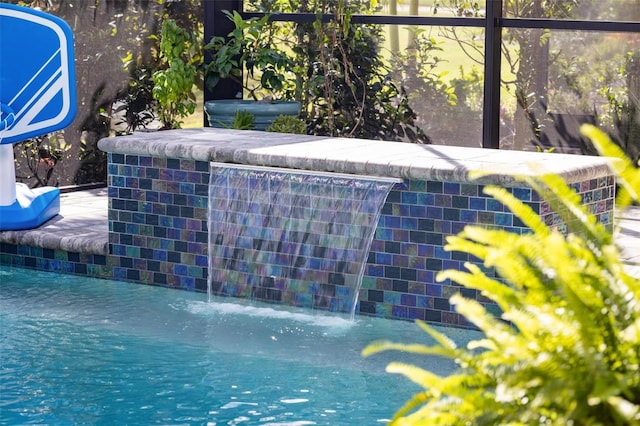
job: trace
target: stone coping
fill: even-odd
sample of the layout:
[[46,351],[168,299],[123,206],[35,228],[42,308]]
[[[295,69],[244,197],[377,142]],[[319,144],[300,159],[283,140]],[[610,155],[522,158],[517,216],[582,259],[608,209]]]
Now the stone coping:
[[64,193],[60,194],[60,210],[59,214],[35,229],[8,231],[0,231],[0,242],[29,247],[40,247],[45,249],[58,250],[75,253],[107,255],[109,250],[108,239],[108,222],[107,215],[108,207],[107,188],[98,188],[93,190]]
[[[152,132],[137,132],[131,135],[101,139],[98,145],[101,150],[111,153],[265,166],[422,180],[486,183],[508,185],[516,181],[514,175],[539,175],[547,173],[559,174],[568,184],[611,175],[610,158],[554,153],[544,153],[449,146],[429,145],[357,139],[323,137],[253,131],[210,128],[194,128]],[[489,175],[474,180],[469,172],[484,172]]]
[[[92,232],[73,234],[66,236],[55,233],[47,233],[46,229],[40,228],[35,229],[12,231],[4,231],[0,232],[0,242],[14,244],[18,246],[37,247],[53,250],[59,250],[72,253],[77,253],[107,255],[109,254],[108,243],[108,232]],[[51,221],[56,221],[60,219],[56,217]],[[46,227],[50,225],[42,225]]]

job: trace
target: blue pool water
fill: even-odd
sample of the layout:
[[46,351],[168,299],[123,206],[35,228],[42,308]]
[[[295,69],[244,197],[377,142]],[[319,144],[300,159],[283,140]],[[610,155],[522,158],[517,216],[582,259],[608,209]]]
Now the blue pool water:
[[[415,358],[395,352],[362,358],[359,352],[370,342],[382,338],[407,342],[429,342],[414,323],[362,317],[353,321],[341,316],[263,305],[253,305],[232,299],[207,302],[206,295],[156,287],[0,267],[0,424],[113,424],[144,425],[150,424],[267,425],[361,425],[385,422],[418,389],[407,380],[384,372],[385,365],[392,360],[406,360],[446,374],[454,368],[450,363],[437,358]],[[447,334],[460,343],[479,336],[472,330],[448,329]]]

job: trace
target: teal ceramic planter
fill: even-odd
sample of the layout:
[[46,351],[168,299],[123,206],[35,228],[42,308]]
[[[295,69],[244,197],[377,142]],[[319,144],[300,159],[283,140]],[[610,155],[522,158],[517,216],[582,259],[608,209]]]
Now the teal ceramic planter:
[[242,110],[246,111],[254,116],[254,120],[255,130],[265,130],[278,116],[282,115],[299,116],[301,108],[301,103],[294,101],[278,101],[270,103],[263,103],[250,100],[215,100],[205,102],[204,107],[211,127],[226,128],[231,128],[237,111]]

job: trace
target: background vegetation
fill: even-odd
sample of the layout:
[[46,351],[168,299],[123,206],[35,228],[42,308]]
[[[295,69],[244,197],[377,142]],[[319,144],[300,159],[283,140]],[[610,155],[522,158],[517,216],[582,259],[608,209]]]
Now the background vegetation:
[[[436,0],[244,0],[247,10],[316,12],[334,15],[334,22],[301,24],[281,23],[274,26],[295,64],[291,72],[298,79],[285,95],[303,101],[303,116],[310,134],[329,135],[480,147],[483,86],[483,34],[479,28],[411,27],[353,24],[353,14],[411,14],[464,17],[484,16],[485,1]],[[73,26],[75,39],[79,116],[68,129],[15,145],[18,179],[32,186],[52,185],[61,186],[106,181],[106,157],[95,147],[99,138],[144,128],[201,126],[203,122],[201,57],[202,35],[201,0],[166,1],[104,0],[69,2],[61,0],[10,0],[14,3],[38,8],[62,17]],[[640,90],[639,75],[640,35],[508,29],[503,36],[501,147],[516,149],[544,149],[593,154],[595,147],[576,130],[581,122],[591,122],[603,128],[634,162],[640,157]],[[505,0],[505,16],[640,20],[640,0]],[[162,22],[171,19],[191,37],[188,57],[181,60],[197,70],[191,92],[186,89],[172,108],[183,108],[185,114],[174,120],[163,117],[168,108],[158,98],[161,92],[158,78],[173,69],[160,47]]]
[[34,187],[46,185],[56,186],[79,185],[106,181],[106,155],[97,149],[98,140],[118,132],[129,131],[151,124],[156,117],[154,107],[152,73],[163,66],[160,56],[159,38],[162,21],[166,18],[172,18],[183,28],[194,34],[201,34],[201,6],[199,0],[179,1],[108,0],[84,1],[40,0],[12,0],[11,3],[36,8],[63,18],[73,29],[75,41],[77,104],[76,120],[65,130],[13,145],[16,161],[16,178]]

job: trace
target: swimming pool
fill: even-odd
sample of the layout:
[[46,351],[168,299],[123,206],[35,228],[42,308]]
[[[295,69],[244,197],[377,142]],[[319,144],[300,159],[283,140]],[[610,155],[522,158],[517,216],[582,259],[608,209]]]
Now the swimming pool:
[[[389,360],[404,359],[440,372],[450,372],[454,366],[445,360],[390,353],[362,358],[359,352],[370,342],[383,338],[407,342],[427,340],[414,323],[359,316],[355,321],[339,316],[226,299],[208,303],[205,294],[5,267],[0,267],[0,424],[7,424],[224,424],[324,424],[339,425],[370,424],[387,421],[417,388],[402,378],[383,372]],[[461,343],[477,336],[477,332],[451,328],[446,332],[453,339]]]

